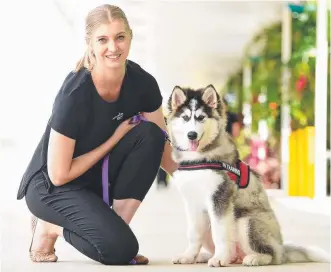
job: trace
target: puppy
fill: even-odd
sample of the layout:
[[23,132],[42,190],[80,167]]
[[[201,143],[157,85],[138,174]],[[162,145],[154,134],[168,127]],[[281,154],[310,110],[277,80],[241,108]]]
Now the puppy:
[[[248,266],[259,266],[292,262],[330,262],[328,254],[319,249],[307,248],[283,243],[283,239],[278,221],[269,203],[268,197],[257,174],[250,170],[249,166],[240,161],[236,147],[230,136],[226,132],[226,117],[225,106],[213,86],[210,85],[204,88],[195,90],[188,88],[175,87],[168,101],[169,114],[167,120],[170,139],[174,148],[173,157],[180,165],[179,170],[175,172],[173,177],[184,201],[188,225],[188,247],[182,254],[174,258],[173,263],[178,264],[187,264],[208,261],[208,265],[213,267],[228,266],[231,261],[231,256],[235,255],[236,243],[245,254],[242,264]],[[206,233],[210,228],[215,248],[214,256],[199,255]]]

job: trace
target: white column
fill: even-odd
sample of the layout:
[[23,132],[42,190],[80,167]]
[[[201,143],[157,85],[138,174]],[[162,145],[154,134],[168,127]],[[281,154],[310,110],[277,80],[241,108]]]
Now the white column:
[[326,197],[326,181],[327,175],[326,152],[326,145],[327,135],[326,131],[327,117],[327,64],[328,60],[327,23],[327,0],[319,0],[317,6],[317,34],[316,39],[317,43],[316,58],[315,103],[315,171],[314,175],[315,177],[315,192],[314,199],[320,199]]
[[288,195],[288,175],[289,153],[289,140],[288,140],[290,133],[290,108],[288,103],[289,97],[289,89],[290,71],[287,64],[291,57],[291,53],[292,49],[291,45],[292,39],[291,33],[292,27],[292,20],[291,13],[286,3],[283,7],[282,24],[282,62],[284,66],[282,72],[282,84],[281,88],[282,94],[281,119],[281,176],[282,188]]
[[[330,43],[330,49],[329,53],[330,67],[329,74],[330,72],[330,79],[331,77],[331,40],[329,41]],[[330,145],[330,149],[328,155],[329,153],[330,167],[330,176],[331,174],[331,147]],[[331,108],[331,83],[330,85],[330,89],[329,90],[330,96],[330,100],[329,103]],[[327,11],[331,13],[331,1],[329,1],[329,11]],[[330,139],[329,141],[331,145],[331,124],[330,125],[330,136],[329,134]],[[330,28],[330,40],[331,38],[331,27]],[[330,22],[329,22],[331,26],[331,16],[330,17]],[[329,118],[331,118],[331,112],[330,110],[330,114]]]
[[250,133],[251,129],[251,121],[252,117],[251,106],[252,101],[251,90],[250,90],[252,82],[252,69],[251,64],[249,59],[248,59],[244,62],[243,73],[243,83],[244,97],[245,97],[243,105],[243,113],[245,117],[244,123],[245,121],[246,128]]

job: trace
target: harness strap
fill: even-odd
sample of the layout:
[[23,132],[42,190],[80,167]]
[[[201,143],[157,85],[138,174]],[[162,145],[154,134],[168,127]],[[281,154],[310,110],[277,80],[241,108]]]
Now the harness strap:
[[217,161],[213,162],[214,161],[206,161],[186,162],[182,162],[179,167],[178,170],[184,170],[188,171],[197,170],[202,170],[206,169],[213,170],[211,169],[218,170],[225,170],[230,179],[234,181],[240,189],[242,189],[247,188],[247,187],[249,183],[249,179],[250,175],[249,176],[250,169],[249,165],[244,162],[240,160],[238,160],[236,167],[234,167],[226,163]]

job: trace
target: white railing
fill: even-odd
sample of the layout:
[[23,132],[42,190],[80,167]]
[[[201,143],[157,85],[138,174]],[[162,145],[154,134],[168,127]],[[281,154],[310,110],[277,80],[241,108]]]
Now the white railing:
[[327,148],[326,144],[327,140],[327,97],[328,56],[327,24],[328,26],[327,17],[328,8],[327,0],[319,0],[317,6],[316,39],[316,76],[315,83],[316,81],[315,92],[315,164],[314,176],[315,186],[315,192],[314,199],[326,198],[326,189],[325,182],[327,179],[327,162],[326,158]]

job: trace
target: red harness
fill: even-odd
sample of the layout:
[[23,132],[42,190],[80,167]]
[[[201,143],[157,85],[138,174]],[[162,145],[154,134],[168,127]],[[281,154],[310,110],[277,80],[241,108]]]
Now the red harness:
[[215,161],[217,162],[211,161],[206,161],[186,162],[182,162],[179,167],[178,170],[197,170],[208,169],[223,170],[227,171],[227,174],[230,178],[232,180],[237,184],[238,188],[239,188],[243,189],[248,187],[249,181],[249,176],[250,169],[249,165],[245,163],[240,160],[238,160],[236,167],[234,167],[230,165],[223,162]]

